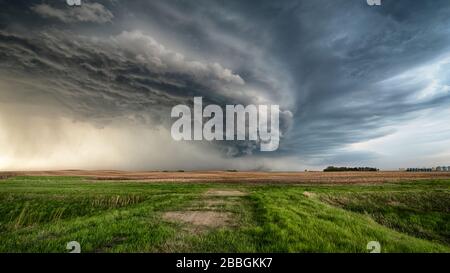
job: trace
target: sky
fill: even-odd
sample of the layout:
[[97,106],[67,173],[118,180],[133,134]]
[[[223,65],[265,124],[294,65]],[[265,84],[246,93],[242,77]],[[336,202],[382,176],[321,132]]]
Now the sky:
[[[368,6],[365,0],[195,0],[82,1],[81,7],[69,7],[65,1],[0,0],[0,170],[107,169],[132,170],[207,170],[228,169],[286,171],[320,170],[327,166],[369,166],[389,170],[411,167],[450,166],[450,1],[382,0],[382,6]],[[170,128],[174,120],[170,116],[171,108],[179,104],[191,105],[195,96],[203,97],[204,104],[254,104],[279,105],[281,138],[278,151],[262,153],[255,141],[176,141],[171,138]]]

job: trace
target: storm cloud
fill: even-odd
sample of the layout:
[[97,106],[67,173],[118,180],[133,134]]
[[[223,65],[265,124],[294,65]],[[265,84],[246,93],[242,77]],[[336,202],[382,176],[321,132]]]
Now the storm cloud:
[[65,23],[78,22],[86,22],[103,23],[110,22],[114,15],[102,5],[97,3],[86,3],[81,6],[73,9],[67,9],[67,7],[61,9],[55,8],[47,4],[39,4],[31,7],[32,10],[43,17],[48,18],[54,18],[59,20]]
[[[241,1],[82,1],[82,7],[69,7],[62,1],[0,1],[0,143],[3,152],[0,156],[0,169],[31,168],[47,169],[51,168],[196,169],[236,168],[247,169],[297,170],[320,168],[327,165],[372,165],[389,169],[413,165],[448,165],[450,158],[450,39],[450,3],[446,1],[428,1],[384,0],[381,7],[367,5],[366,0]],[[177,142],[170,139],[170,109],[177,104],[191,104],[194,96],[203,96],[204,103],[225,104],[279,104],[282,111],[281,124],[282,137],[279,150],[272,153],[260,153],[256,144],[251,142],[215,142],[207,143]]]

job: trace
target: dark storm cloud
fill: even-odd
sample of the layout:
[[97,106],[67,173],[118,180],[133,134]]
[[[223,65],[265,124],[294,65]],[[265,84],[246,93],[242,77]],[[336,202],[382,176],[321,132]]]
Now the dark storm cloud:
[[85,3],[79,7],[72,9],[67,9],[67,7],[60,9],[51,6],[47,4],[40,4],[32,6],[32,10],[38,14],[45,18],[54,18],[59,20],[65,23],[78,22],[86,22],[103,23],[110,22],[114,18],[113,14],[102,5],[97,3]]
[[[20,82],[42,84],[40,92],[58,101],[77,118],[90,119],[100,124],[109,118],[133,115],[139,123],[151,119],[167,125],[169,107],[186,101],[196,95],[204,96],[206,103],[278,103],[285,112],[282,117],[283,136],[278,154],[315,158],[328,157],[330,161],[353,158],[351,153],[336,154],[347,144],[361,142],[393,133],[391,126],[412,118],[422,110],[446,108],[450,105],[448,63],[438,64],[450,54],[450,5],[448,1],[430,1],[384,0],[382,7],[369,7],[364,0],[328,0],[286,1],[153,1],[85,1],[84,10],[67,9],[61,1],[33,1],[18,1],[12,4],[1,1],[0,66],[2,79],[13,78]],[[249,154],[253,149],[251,144],[236,144],[226,152],[234,155]],[[374,158],[371,153],[358,153],[353,156],[358,160]],[[433,75],[424,77],[431,68]],[[33,34],[27,33],[27,29],[33,29]],[[40,25],[33,24],[31,18]]]
[[[364,3],[355,1],[303,1],[286,11],[285,16],[274,16],[284,22],[289,21],[284,29],[278,28],[277,23],[270,23],[280,31],[275,35],[277,43],[272,49],[286,64],[296,80],[295,88],[296,102],[294,129],[282,147],[287,150],[296,149],[301,155],[325,154],[334,148],[338,148],[345,144],[358,142],[388,134],[393,132],[382,128],[410,117],[418,110],[449,106],[449,94],[442,91],[440,96],[432,97],[422,101],[410,100],[411,96],[421,91],[428,82],[424,81],[419,85],[403,80],[396,89],[380,83],[384,80],[435,60],[449,51],[448,28],[449,2],[441,1],[425,4],[416,4],[410,5],[410,1],[383,1],[383,7],[379,9],[368,8]],[[416,77],[424,76],[417,73]]]
[[[246,81],[258,83],[271,93],[275,99],[288,96],[288,100],[279,100],[294,113],[294,127],[282,142],[281,152],[292,152],[307,156],[327,153],[343,145],[383,136],[393,132],[383,127],[411,118],[420,110],[449,106],[449,94],[445,92],[422,100],[410,100],[430,83],[427,79],[412,84],[411,79],[396,82],[396,89],[382,82],[415,68],[437,60],[449,51],[449,24],[450,6],[447,1],[383,1],[383,6],[379,8],[370,7],[363,1],[259,1],[257,5],[250,1],[205,1],[200,4],[187,1],[177,2],[153,2],[141,9],[155,24],[174,33],[194,51],[218,58],[223,55],[224,62],[233,67]],[[445,79],[448,75],[444,68],[440,77]],[[263,55],[265,60],[252,60]],[[424,75],[417,74],[412,77],[420,77]]]
[[208,64],[186,61],[184,57],[166,49],[151,38],[139,32],[125,32],[117,36],[104,39],[94,39],[68,32],[56,31],[42,32],[28,37],[1,31],[0,36],[1,57],[3,61],[0,67],[5,74],[25,82],[39,82],[44,85],[49,96],[57,97],[75,114],[90,118],[122,115],[142,111],[148,111],[154,115],[164,115],[168,116],[167,112],[161,113],[163,107],[171,107],[178,102],[185,102],[189,96],[207,94],[212,98],[229,85],[243,85],[243,79],[217,64]]

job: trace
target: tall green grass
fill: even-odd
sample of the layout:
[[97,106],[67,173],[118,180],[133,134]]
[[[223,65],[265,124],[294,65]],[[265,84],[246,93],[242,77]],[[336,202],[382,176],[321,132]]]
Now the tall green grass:
[[[74,177],[15,177],[0,181],[0,252],[66,252],[66,243],[74,240],[80,242],[83,252],[367,252],[366,246],[369,241],[379,241],[383,252],[450,252],[449,233],[450,181],[430,181],[369,185],[334,186],[314,185],[256,185],[203,183],[199,184],[173,183],[156,183],[92,181]],[[232,223],[218,228],[193,228],[188,223],[163,221],[163,214],[168,211],[181,211],[185,210],[211,210],[228,212],[234,215]],[[229,189],[245,191],[248,195],[240,197],[208,197],[204,193],[211,189]],[[225,201],[221,206],[206,206],[209,199]],[[303,194],[306,190],[311,193],[309,197]]]

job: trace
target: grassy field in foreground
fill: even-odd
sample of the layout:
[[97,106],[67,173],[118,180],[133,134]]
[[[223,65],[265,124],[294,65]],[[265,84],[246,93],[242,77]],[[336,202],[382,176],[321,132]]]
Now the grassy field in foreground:
[[79,241],[83,252],[368,252],[366,246],[369,241],[380,241],[382,252],[450,252],[450,180],[443,180],[365,185],[259,185],[203,183],[155,183],[91,181],[77,177],[14,177],[0,181],[0,252],[67,252],[66,244],[71,241]]

